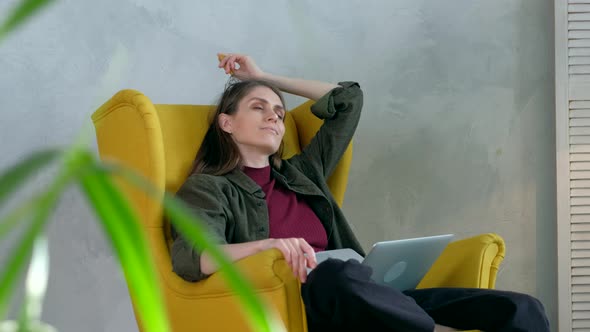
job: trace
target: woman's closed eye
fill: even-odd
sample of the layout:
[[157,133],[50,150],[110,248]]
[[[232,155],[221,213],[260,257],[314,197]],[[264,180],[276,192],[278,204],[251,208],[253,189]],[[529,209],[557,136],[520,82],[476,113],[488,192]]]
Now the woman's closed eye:
[[[284,112],[281,110],[274,110],[275,114],[277,115],[279,119],[284,120],[285,116]],[[264,106],[260,105],[253,105],[253,107],[252,108],[259,111],[263,111],[265,110]]]
[[285,112],[283,108],[281,107],[277,106],[273,108],[273,110],[277,115],[280,118],[278,119],[284,120],[285,116]]

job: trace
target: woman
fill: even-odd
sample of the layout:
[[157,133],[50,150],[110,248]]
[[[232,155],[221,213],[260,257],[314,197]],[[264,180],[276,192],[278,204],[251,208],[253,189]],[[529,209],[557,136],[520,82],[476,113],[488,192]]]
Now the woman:
[[[351,248],[363,255],[363,251],[327,186],[326,181],[348,145],[358,124],[362,103],[362,91],[357,83],[349,82],[334,84],[276,76],[262,71],[250,57],[242,55],[226,55],[218,66],[242,81],[228,86],[222,96],[210,128],[196,157],[193,171],[177,194],[205,221],[218,242],[233,261],[272,248],[280,249],[294,274],[302,281],[302,293],[310,331],[352,330],[391,331],[435,331],[435,323],[461,329],[480,329],[488,331],[549,331],[548,322],[540,302],[532,297],[517,293],[476,289],[432,289],[401,292],[370,281],[370,269],[354,261],[329,260],[317,266],[314,252],[328,249]],[[325,121],[311,143],[298,155],[286,160],[280,158],[285,127],[283,121],[286,110],[280,90],[314,100],[312,112]],[[207,252],[199,252],[180,235],[173,234],[172,260],[174,271],[186,280],[195,281],[205,278],[217,269]],[[307,268],[314,268],[308,276]]]

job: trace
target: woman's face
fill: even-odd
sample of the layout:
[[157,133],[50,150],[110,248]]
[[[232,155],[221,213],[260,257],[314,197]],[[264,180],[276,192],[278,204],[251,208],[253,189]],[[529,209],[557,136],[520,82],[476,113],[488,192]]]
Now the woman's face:
[[254,88],[244,97],[239,101],[237,111],[231,115],[221,113],[219,119],[221,128],[225,131],[231,134],[241,153],[261,153],[269,156],[275,153],[279,149],[285,130],[284,122],[285,110],[280,98],[277,94],[267,87],[259,86]]

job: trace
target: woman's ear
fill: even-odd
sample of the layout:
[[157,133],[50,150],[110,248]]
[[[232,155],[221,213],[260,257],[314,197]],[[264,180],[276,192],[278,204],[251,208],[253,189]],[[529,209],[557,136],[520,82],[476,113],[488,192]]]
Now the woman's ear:
[[232,118],[228,114],[222,113],[220,113],[218,119],[218,123],[220,128],[224,131],[230,134],[232,134]]

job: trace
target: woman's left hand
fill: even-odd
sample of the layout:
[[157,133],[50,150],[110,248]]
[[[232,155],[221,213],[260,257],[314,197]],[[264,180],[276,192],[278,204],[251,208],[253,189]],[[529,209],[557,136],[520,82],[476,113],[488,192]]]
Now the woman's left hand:
[[261,79],[264,73],[256,64],[254,60],[250,56],[239,54],[225,54],[219,53],[218,55],[219,63],[218,67],[224,69],[226,74],[230,74],[241,80],[254,79]]

